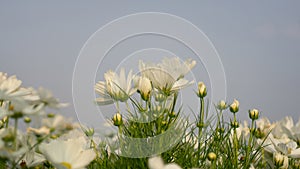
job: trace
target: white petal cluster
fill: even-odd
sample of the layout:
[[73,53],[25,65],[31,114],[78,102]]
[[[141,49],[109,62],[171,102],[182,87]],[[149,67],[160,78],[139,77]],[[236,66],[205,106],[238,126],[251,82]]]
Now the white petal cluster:
[[119,75],[111,70],[105,73],[104,75],[105,81],[101,81],[97,82],[94,88],[97,93],[100,97],[96,99],[96,102],[100,105],[104,105],[111,104],[115,101],[119,101],[123,102],[127,100],[135,91],[136,93],[136,88],[132,88],[132,83],[133,79],[132,70],[130,70],[126,79],[125,73],[125,69],[121,67],[120,73]]
[[148,78],[152,83],[153,87],[162,92],[163,93],[168,94],[173,91],[176,91],[185,87],[193,83],[193,81],[189,81],[184,78],[185,75],[196,65],[195,61],[190,59],[182,63],[178,57],[173,57],[175,58],[164,58],[161,63],[153,64],[155,63],[145,63],[142,61],[139,62],[139,69],[142,75]]
[[82,137],[78,138],[75,138],[67,140],[53,140],[49,143],[44,143],[40,145],[40,151],[45,155],[46,159],[50,161],[56,168],[61,169],[82,169],[86,167],[95,157],[96,155],[93,149],[87,149],[87,141]]

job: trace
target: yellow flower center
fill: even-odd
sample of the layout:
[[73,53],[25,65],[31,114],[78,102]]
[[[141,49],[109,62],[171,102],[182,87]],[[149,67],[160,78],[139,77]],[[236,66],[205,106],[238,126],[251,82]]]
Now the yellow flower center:
[[72,165],[70,163],[66,162],[61,162],[60,164],[68,169],[71,169],[72,167]]

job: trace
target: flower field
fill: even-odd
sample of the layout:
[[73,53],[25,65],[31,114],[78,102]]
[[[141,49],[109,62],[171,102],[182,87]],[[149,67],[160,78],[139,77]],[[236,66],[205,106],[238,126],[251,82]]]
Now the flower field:
[[[239,110],[240,102],[233,98],[228,101],[221,100],[217,103],[210,103],[209,98],[209,91],[204,83],[186,79],[185,76],[197,65],[193,59],[183,61],[175,57],[173,58],[165,58],[158,63],[140,61],[138,67],[140,72],[134,73],[131,69],[126,73],[125,68],[121,68],[119,72],[109,70],[104,75],[104,79],[95,84],[94,89],[97,96],[94,101],[96,106],[115,105],[115,114],[107,121],[116,132],[109,136],[99,136],[95,133],[94,129],[71,120],[55,112],[66,105],[53,96],[51,92],[43,88],[36,89],[22,85],[22,81],[15,77],[0,71],[0,168],[41,169],[78,169],[82,168],[97,169],[131,169],[148,169],[213,168],[265,168],[300,169],[300,123],[288,116],[279,121],[273,122],[269,121],[267,117],[260,117],[261,111],[255,108],[249,108],[249,119],[241,122],[237,117]],[[193,89],[200,105],[198,110],[184,110],[178,101],[178,97],[182,89],[190,87],[197,82],[198,88]],[[195,122],[184,116],[185,111],[189,111],[194,114]],[[209,105],[214,105],[214,110],[208,110]],[[231,120],[225,120],[225,116]]]

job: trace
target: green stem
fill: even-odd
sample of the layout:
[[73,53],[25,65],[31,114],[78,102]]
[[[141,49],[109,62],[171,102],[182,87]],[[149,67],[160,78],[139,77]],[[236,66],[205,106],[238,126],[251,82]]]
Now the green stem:
[[200,150],[202,146],[201,140],[202,136],[202,131],[204,124],[204,100],[203,98],[200,98],[200,115],[198,127],[198,160],[200,157]]
[[122,136],[122,125],[118,126],[118,132],[119,136],[117,137],[119,137],[120,151],[123,152],[123,138],[121,138]]
[[116,103],[117,112],[120,113],[120,108],[118,100]]
[[13,146],[14,144],[14,148],[16,151],[18,146],[17,143],[17,136],[18,122],[18,118],[15,118],[14,131],[14,142]]
[[6,121],[5,119],[6,124],[5,122],[5,128],[8,128],[9,122],[9,116],[6,116]]
[[221,124],[222,110],[220,110],[219,114],[216,116],[218,116],[218,120],[217,124],[216,129],[218,129],[220,125],[222,128]]
[[[234,127],[234,133],[233,137],[234,147],[234,162],[235,168],[238,168],[238,141],[236,127]],[[234,123],[238,122],[237,121],[236,118],[236,114],[234,114]]]
[[254,120],[252,120],[252,122],[250,130],[250,134],[249,138],[248,143],[246,154],[246,166],[247,168],[250,164],[249,165],[250,161],[250,154],[252,142],[253,136],[254,124]]
[[216,169],[216,160],[214,160],[211,162],[210,169]]
[[171,113],[174,111],[177,99],[178,93],[176,91],[174,94],[173,104],[172,105]]

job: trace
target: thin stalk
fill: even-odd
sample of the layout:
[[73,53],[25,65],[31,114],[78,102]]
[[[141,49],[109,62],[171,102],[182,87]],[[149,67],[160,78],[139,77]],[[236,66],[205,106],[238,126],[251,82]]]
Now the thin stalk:
[[[235,168],[238,168],[238,143],[237,134],[236,127],[234,127],[234,133],[233,137],[234,147],[234,162]],[[234,124],[236,121],[236,115],[234,112]]]
[[261,153],[262,163],[262,167],[264,167],[265,169],[266,165],[265,152],[264,148],[261,148]]
[[5,122],[5,128],[8,128],[9,122],[9,116],[6,116],[6,121],[5,119],[6,124]]
[[177,99],[178,93],[176,91],[174,94],[173,104],[172,105],[171,113],[174,111]]
[[218,120],[216,128],[217,129],[218,129],[220,125],[222,128],[221,123],[221,117],[223,117],[222,114],[223,113],[221,109],[219,113],[217,116],[218,116]]
[[216,164],[216,160],[214,160],[211,162],[210,169],[217,169]]
[[118,100],[116,103],[117,112],[120,113],[120,108]]
[[14,129],[14,140],[13,144],[14,142],[13,146],[16,151],[18,146],[17,143],[17,136],[18,122],[18,118],[15,118]]
[[250,134],[249,138],[248,143],[246,154],[246,167],[248,167],[250,162],[250,156],[249,158],[250,154],[251,148],[253,137],[254,124],[254,120],[252,120],[252,122],[250,130]]
[[131,114],[131,111],[127,100],[126,103],[125,101],[127,111]]
[[200,98],[200,115],[198,127],[198,159],[200,156],[200,150],[202,146],[201,140],[203,132],[202,134],[202,131],[204,123],[204,99],[202,98]]

